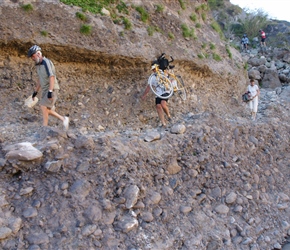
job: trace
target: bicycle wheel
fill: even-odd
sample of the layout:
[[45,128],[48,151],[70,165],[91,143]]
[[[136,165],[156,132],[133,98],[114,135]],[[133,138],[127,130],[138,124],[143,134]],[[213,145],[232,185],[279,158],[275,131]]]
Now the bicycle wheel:
[[177,75],[176,78],[177,84],[177,86],[176,90],[178,95],[182,100],[186,100],[187,97],[186,90],[183,79],[182,78],[180,75]]
[[[148,80],[148,84],[149,84],[152,91],[156,96],[163,99],[167,99],[171,97],[173,94],[173,87],[171,81],[164,75],[160,73],[152,73],[149,78]],[[165,93],[168,93],[168,96],[165,97],[161,95]]]

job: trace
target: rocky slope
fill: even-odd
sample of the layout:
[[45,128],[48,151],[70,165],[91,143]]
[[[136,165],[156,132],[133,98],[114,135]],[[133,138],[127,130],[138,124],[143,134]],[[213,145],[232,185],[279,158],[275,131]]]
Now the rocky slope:
[[[203,2],[194,0],[182,12],[178,1],[162,1],[165,7],[163,14],[155,14],[154,1],[145,4],[151,16],[150,24],[158,24],[166,32],[147,36],[146,27],[132,9],[131,17],[134,28],[128,32],[122,25],[115,25],[109,17],[89,14],[93,32],[90,36],[81,35],[78,30],[81,24],[74,14],[81,9],[66,6],[56,1],[33,1],[34,10],[28,13],[23,11],[18,2],[4,0],[0,6],[0,33],[1,110],[0,139],[1,143],[0,158],[1,173],[0,236],[2,249],[208,249],[281,249],[286,235],[290,234],[289,201],[289,89],[287,85],[272,89],[262,89],[257,122],[250,121],[248,111],[239,98],[246,87],[247,74],[244,70],[244,60],[236,50],[231,49],[233,60],[228,57],[225,43],[211,27],[211,17],[207,13],[207,20],[200,19],[202,30],[196,29],[197,39],[184,39],[179,25],[184,22],[190,25],[189,15]],[[41,114],[38,106],[30,109],[23,107],[23,100],[30,94],[36,78],[32,63],[25,57],[27,49],[36,42],[43,48],[43,53],[55,62],[61,86],[60,98],[56,109],[62,114],[69,114],[71,118],[70,129],[67,133],[62,130],[62,125],[52,118],[48,128],[41,127]],[[159,128],[152,95],[144,102],[140,101],[149,74],[150,62],[158,54],[164,51],[175,58],[176,71],[183,76],[188,88],[188,100],[184,103],[175,96],[168,101],[174,120],[166,130]],[[215,50],[223,59],[219,62],[211,58],[199,59],[197,55],[201,52],[212,55],[209,43],[215,43]],[[164,33],[174,31],[175,39],[170,41]],[[44,37],[39,34],[44,28],[50,36]],[[141,1],[124,1],[129,4],[141,4]]]

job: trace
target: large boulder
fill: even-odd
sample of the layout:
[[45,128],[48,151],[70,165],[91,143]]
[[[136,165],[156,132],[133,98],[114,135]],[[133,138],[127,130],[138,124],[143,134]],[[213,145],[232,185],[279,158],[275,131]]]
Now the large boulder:
[[277,87],[281,87],[282,85],[280,81],[279,76],[277,70],[271,69],[267,69],[265,72],[264,76],[262,80],[262,87],[264,88],[268,88],[275,89]]
[[249,79],[251,79],[260,80],[261,78],[260,72],[256,69],[251,69],[250,71],[249,69],[248,75]]

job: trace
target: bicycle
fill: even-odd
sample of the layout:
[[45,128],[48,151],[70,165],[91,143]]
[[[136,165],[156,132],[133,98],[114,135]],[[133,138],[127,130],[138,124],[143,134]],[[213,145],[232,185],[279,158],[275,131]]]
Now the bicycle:
[[[168,61],[168,65],[167,65],[165,70],[163,71],[159,68],[159,64],[155,63],[156,64],[153,64],[156,70],[155,72],[151,74],[148,80],[148,83],[153,93],[160,98],[164,99],[168,99],[169,98],[175,93],[177,93],[182,100],[186,100],[187,96],[186,94],[186,90],[184,82],[181,76],[179,75],[175,75],[174,70],[173,72],[174,65],[170,65],[174,60],[171,56],[171,61]],[[167,96],[163,96],[161,95],[165,92],[169,94]],[[159,59],[163,57],[164,57],[164,53],[158,58]]]

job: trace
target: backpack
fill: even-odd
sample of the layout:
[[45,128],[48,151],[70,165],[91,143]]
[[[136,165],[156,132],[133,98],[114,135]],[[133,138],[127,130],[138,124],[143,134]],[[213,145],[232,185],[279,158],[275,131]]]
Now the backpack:
[[251,95],[249,91],[245,93],[242,95],[242,99],[244,103],[245,102],[251,101]]
[[166,70],[169,65],[169,63],[168,59],[165,58],[165,54],[163,52],[162,55],[157,59],[159,67],[162,71]]

